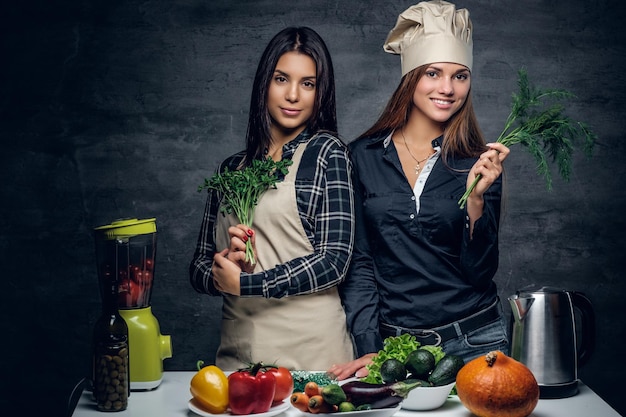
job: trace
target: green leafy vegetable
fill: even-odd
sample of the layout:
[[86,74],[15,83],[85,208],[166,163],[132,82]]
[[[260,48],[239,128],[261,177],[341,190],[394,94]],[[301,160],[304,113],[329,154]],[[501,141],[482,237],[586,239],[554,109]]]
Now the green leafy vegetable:
[[[279,178],[279,173],[286,175],[288,166],[292,165],[292,160],[286,159],[276,162],[269,157],[264,160],[253,160],[251,165],[239,170],[230,170],[226,167],[222,173],[216,173],[209,179],[205,178],[204,183],[197,188],[199,192],[205,189],[218,191],[222,196],[221,211],[226,214],[234,212],[241,224],[252,225],[254,210],[262,194],[270,187],[274,187]],[[256,263],[250,238],[246,242],[246,253],[245,260],[252,264]]]
[[[506,121],[504,128],[496,141],[508,147],[517,144],[523,145],[537,161],[537,172],[545,178],[548,190],[552,189],[552,182],[548,162],[548,158],[557,163],[560,175],[565,180],[569,180],[569,175],[571,171],[571,158],[574,148],[574,143],[582,138],[584,152],[590,156],[597,137],[586,124],[573,120],[564,114],[564,107],[560,102],[574,97],[572,93],[559,89],[540,89],[530,85],[526,70],[520,69],[518,78],[519,92],[513,96],[511,111]],[[478,175],[458,202],[460,208],[464,208],[470,194],[482,176]]]
[[380,368],[383,362],[391,357],[405,363],[408,354],[420,347],[420,343],[416,340],[415,336],[407,334],[403,334],[399,336],[393,336],[385,338],[383,349],[379,351],[377,355],[373,357],[371,364],[367,365],[367,368],[369,372],[368,376],[364,377],[361,381],[378,384],[383,382],[380,372]]

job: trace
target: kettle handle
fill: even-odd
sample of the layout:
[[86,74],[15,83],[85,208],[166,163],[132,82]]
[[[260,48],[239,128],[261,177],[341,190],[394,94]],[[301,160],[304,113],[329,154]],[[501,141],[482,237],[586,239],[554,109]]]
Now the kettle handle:
[[590,358],[595,348],[595,339],[596,335],[595,322],[595,314],[590,300],[581,292],[571,291],[573,307],[580,311],[581,325],[581,344],[578,353],[578,362],[579,366],[584,365]]

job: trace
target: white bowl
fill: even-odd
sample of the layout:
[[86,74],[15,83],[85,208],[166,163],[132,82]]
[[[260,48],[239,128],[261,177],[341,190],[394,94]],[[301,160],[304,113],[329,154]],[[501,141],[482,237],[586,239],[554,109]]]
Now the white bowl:
[[455,382],[446,385],[430,387],[418,387],[411,390],[406,398],[402,401],[401,406],[403,409],[415,411],[432,410],[441,407],[445,402],[455,384]]

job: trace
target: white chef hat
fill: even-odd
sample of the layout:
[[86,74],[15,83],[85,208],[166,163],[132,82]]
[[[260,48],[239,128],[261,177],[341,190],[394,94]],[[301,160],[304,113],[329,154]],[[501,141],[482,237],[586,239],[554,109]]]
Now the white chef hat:
[[383,47],[385,51],[394,54],[400,54],[401,60],[402,76],[421,65],[439,62],[449,62],[456,63],[466,66],[471,72],[473,61],[472,23],[469,18],[469,12],[466,8],[457,10],[454,4],[440,0],[424,1],[410,7],[399,15],[396,25],[390,32]]

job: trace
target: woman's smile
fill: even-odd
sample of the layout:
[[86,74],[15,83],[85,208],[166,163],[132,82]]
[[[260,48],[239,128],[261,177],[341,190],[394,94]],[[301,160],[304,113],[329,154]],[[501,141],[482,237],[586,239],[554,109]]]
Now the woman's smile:
[[453,100],[449,100],[432,98],[431,101],[438,107],[447,109],[451,106],[452,106],[454,102]]
[[445,123],[461,108],[469,93],[471,83],[469,70],[463,65],[452,63],[432,63],[428,68],[417,84],[413,97],[413,109],[427,118],[437,123]]

